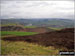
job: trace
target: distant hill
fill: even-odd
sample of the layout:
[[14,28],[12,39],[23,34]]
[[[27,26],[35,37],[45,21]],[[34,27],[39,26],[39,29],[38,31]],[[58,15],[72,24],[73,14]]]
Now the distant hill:
[[31,43],[35,43],[46,46],[53,46],[57,48],[64,48],[62,49],[66,48],[68,48],[64,50],[69,51],[74,51],[74,28],[65,28],[67,29],[63,29],[59,31],[55,31],[46,33],[39,34],[28,36],[23,36],[13,37],[9,37],[3,38],[3,40],[14,41],[25,41]]
[[26,30],[22,27],[24,26],[15,26],[9,25],[11,26],[1,26],[1,29],[0,30],[3,31],[22,31]]
[[43,27],[53,27],[60,28],[58,27],[63,28],[69,28],[74,27],[74,20],[66,19],[1,19],[1,25],[7,24],[12,25],[17,25],[17,24],[25,26],[30,26],[28,25],[32,26]]
[[55,31],[55,30],[44,27],[40,27],[32,28],[24,28],[24,26],[18,25],[10,25],[6,26],[1,26],[1,29],[0,30],[3,31],[17,31],[30,32],[34,32],[43,33],[48,32]]

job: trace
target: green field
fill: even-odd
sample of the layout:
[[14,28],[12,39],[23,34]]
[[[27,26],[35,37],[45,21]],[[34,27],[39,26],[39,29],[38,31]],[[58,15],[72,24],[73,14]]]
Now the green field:
[[24,28],[36,28],[36,26],[24,26]]
[[12,31],[0,31],[0,32],[2,36],[7,35],[11,35],[20,36],[31,35],[37,34],[39,33],[33,32],[24,32]]
[[63,28],[60,28],[48,27],[50,29],[57,30],[61,30]]

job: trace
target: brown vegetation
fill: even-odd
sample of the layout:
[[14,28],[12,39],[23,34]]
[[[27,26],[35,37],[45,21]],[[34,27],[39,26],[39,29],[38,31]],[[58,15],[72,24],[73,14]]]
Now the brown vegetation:
[[54,30],[43,27],[38,27],[36,28],[26,28],[26,31],[29,32],[33,32],[44,33],[54,31]]

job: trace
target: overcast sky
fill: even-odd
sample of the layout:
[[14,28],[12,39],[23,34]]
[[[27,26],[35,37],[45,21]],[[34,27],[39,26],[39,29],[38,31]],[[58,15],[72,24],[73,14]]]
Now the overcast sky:
[[61,18],[65,19],[63,18],[69,19],[73,19],[74,17],[74,1],[21,1],[23,0],[19,1],[15,0],[16,1],[6,1],[8,0],[4,1],[2,0],[1,3],[1,13],[0,18],[26,18],[24,19],[31,18]]

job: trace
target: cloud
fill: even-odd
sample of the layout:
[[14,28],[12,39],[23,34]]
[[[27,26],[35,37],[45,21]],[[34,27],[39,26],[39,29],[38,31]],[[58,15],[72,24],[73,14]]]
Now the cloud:
[[0,17],[3,18],[26,18],[24,19],[31,18],[64,18],[73,19],[74,17],[74,1],[18,1],[14,0],[16,1],[1,1],[1,16]]

